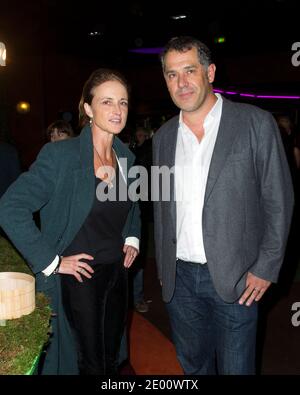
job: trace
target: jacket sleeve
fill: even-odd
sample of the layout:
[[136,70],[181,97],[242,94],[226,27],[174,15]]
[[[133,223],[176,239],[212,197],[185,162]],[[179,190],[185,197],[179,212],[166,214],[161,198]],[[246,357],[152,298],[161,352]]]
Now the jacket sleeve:
[[126,231],[124,235],[124,238],[135,237],[140,240],[141,234],[141,227],[140,210],[138,202],[133,202],[132,206],[130,210],[127,218],[127,222],[125,227]]
[[54,259],[56,255],[56,251],[47,242],[33,220],[33,213],[37,211],[48,203],[55,189],[55,162],[53,156],[53,148],[48,144],[43,147],[34,163],[30,168],[28,172],[23,173],[9,188],[0,200],[0,225],[4,230],[15,246],[25,258],[34,273],[38,273],[47,267]]
[[287,240],[293,211],[294,197],[292,182],[290,173],[285,154],[278,128],[274,119],[270,113],[265,112],[259,128],[259,134],[257,138],[258,143],[256,155],[256,170],[258,182],[260,187],[261,205],[263,216],[262,220],[263,224],[263,232],[259,250],[259,254],[255,264],[251,267],[250,272],[259,277],[269,281],[276,282],[278,278],[279,273],[284,257]]

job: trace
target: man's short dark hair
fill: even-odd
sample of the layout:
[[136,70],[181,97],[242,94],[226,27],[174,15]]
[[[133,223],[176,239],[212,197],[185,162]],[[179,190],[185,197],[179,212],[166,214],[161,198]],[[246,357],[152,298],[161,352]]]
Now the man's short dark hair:
[[211,52],[207,46],[199,40],[190,36],[178,36],[180,37],[175,37],[170,40],[166,45],[164,49],[160,55],[161,63],[162,63],[163,71],[165,71],[165,57],[167,53],[171,51],[184,52],[191,50],[192,48],[196,48],[197,50],[199,62],[203,65],[206,70],[209,66],[209,65],[213,63],[212,58]]

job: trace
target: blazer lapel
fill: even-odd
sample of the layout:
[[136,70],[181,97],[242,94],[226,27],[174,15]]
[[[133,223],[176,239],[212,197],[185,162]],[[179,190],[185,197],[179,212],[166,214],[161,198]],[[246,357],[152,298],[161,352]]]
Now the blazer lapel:
[[[73,170],[73,192],[70,210],[69,225],[69,231],[67,237],[66,244],[70,243],[78,232],[90,211],[94,200],[95,192],[95,183],[93,163],[93,155],[91,131],[89,126],[85,126],[80,135],[80,160],[79,167]],[[73,154],[76,156],[77,152]]]
[[207,182],[204,203],[208,200],[210,195],[217,180],[223,168],[228,155],[230,153],[235,136],[239,133],[239,129],[235,121],[238,115],[232,103],[224,98],[223,97],[223,102],[222,113],[217,137],[211,161]]
[[[161,154],[163,159],[161,163],[165,165],[170,169],[174,168],[175,164],[176,151],[177,139],[178,135],[179,117],[177,116],[173,118],[173,119],[169,129],[165,133],[166,139],[166,143],[162,145],[163,151]],[[170,178],[170,199],[169,210],[172,223],[175,234],[176,234],[176,213],[175,190],[175,179],[173,174]]]
[[[73,191],[70,206],[69,222],[64,239],[64,245],[66,246],[70,244],[86,219],[92,207],[95,197],[95,180],[93,158],[93,147],[91,130],[89,125],[86,125],[81,132],[79,139],[79,150],[80,150],[78,166],[72,171],[73,183]],[[116,137],[114,139],[113,147],[119,160],[122,158],[121,165],[125,164],[122,169],[127,180],[128,174],[128,170],[132,165],[134,160],[134,156],[128,148]],[[74,161],[78,153],[79,152],[74,152]],[[128,162],[124,162],[124,157]]]
[[121,166],[120,170],[122,174],[126,179],[126,183],[129,185],[131,183],[132,179],[128,177],[128,172],[132,166],[134,162],[135,156],[120,139],[116,136],[113,143],[113,148],[115,152],[120,166]]

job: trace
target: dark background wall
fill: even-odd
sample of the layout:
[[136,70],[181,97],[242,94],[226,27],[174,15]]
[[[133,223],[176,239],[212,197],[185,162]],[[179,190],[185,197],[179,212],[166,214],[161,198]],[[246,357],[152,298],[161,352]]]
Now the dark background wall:
[[[127,76],[132,86],[132,99],[128,124],[128,129],[134,129],[137,122],[149,117],[155,129],[165,119],[177,112],[168,96],[157,55],[133,54],[127,51],[132,48],[161,47],[172,36],[180,34],[191,34],[207,43],[215,55],[217,67],[216,87],[247,92],[260,92],[274,94],[300,94],[300,68],[292,65],[292,43],[300,40],[296,27],[298,3],[286,0],[278,1],[274,0],[245,2],[227,1],[219,9],[216,4],[214,10],[205,8],[201,14],[195,12],[193,7],[199,6],[198,1],[187,5],[185,11],[187,20],[176,25],[170,16],[176,13],[175,6],[168,1],[155,7],[155,2],[130,1],[108,6],[99,1],[88,0],[76,6],[72,1],[30,0],[23,2],[12,0],[1,5],[0,24],[0,40],[6,44],[8,55],[6,67],[0,67],[0,119],[1,133],[13,139],[19,151],[24,168],[28,167],[45,141],[44,134],[47,125],[66,112],[71,112],[73,126],[77,126],[77,109],[83,84],[93,70],[103,66],[118,67]],[[297,122],[299,116],[300,100],[258,100],[244,99],[274,112],[290,112]],[[17,113],[16,106],[21,99],[30,103],[30,112],[26,114]],[[226,43],[222,46],[214,43],[214,38],[223,33],[226,37]],[[101,35],[93,37],[89,34],[94,31],[99,31]]]

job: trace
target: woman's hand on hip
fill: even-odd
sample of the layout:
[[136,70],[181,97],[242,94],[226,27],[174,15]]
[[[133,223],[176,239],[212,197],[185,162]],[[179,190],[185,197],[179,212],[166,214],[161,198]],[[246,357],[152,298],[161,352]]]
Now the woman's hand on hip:
[[124,244],[123,251],[125,255],[124,261],[124,265],[127,269],[128,268],[130,267],[137,256],[139,252],[137,249],[132,246]]
[[79,282],[83,282],[81,275],[85,276],[85,277],[89,278],[93,277],[91,275],[94,271],[91,266],[84,262],[80,261],[80,259],[94,260],[92,259],[95,259],[91,256],[87,254],[83,253],[75,255],[71,256],[63,257],[62,258],[58,273],[62,274],[66,274],[73,275]]

